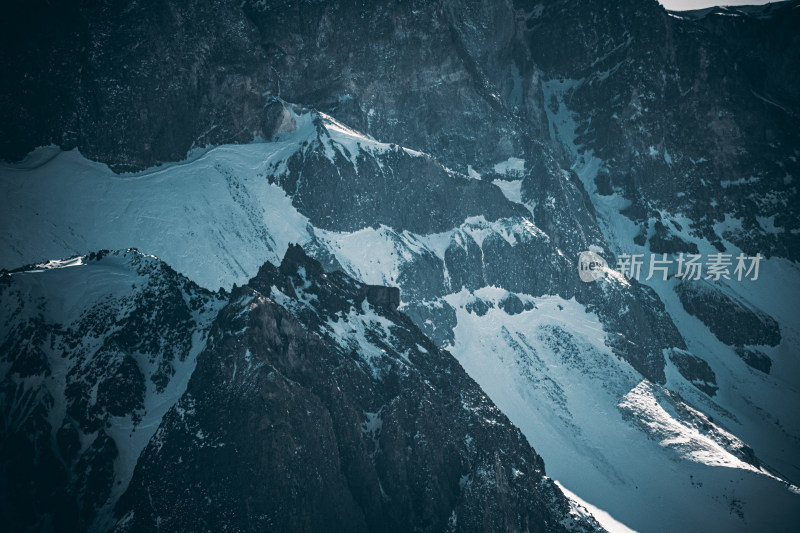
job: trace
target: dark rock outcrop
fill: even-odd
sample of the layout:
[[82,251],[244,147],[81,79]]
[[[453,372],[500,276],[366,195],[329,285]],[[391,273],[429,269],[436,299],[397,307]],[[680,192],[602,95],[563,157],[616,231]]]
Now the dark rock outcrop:
[[753,348],[738,346],[735,349],[736,354],[747,364],[753,368],[769,375],[772,365],[772,359],[761,351]]
[[[800,174],[795,150],[800,139],[797,116],[800,37],[795,29],[800,22],[797,0],[748,9],[726,8],[669,14],[654,0],[609,2],[594,0],[578,3],[549,0],[527,21],[532,59],[542,68],[548,108],[558,114],[561,104],[577,117],[573,141],[603,162],[594,183],[600,196],[617,192],[633,204],[623,211],[645,229],[663,213],[682,214],[692,221],[689,231],[721,246],[725,238],[753,256],[758,252],[798,259],[799,240],[798,191],[791,177]],[[720,230],[714,227],[728,217],[741,220],[742,228]],[[654,251],[670,248],[681,243],[662,243],[657,235]],[[571,130],[559,134],[569,143],[573,134]],[[778,233],[762,220],[771,218]]]
[[128,6],[104,0],[94,0],[70,7],[18,3],[3,19],[4,76],[0,88],[0,157],[18,159],[35,146],[53,143],[69,148],[77,145],[89,157],[107,162],[119,170],[135,170],[161,162],[182,159],[192,146],[249,141],[256,135],[269,139],[281,119],[270,104],[275,97],[314,106],[378,138],[442,155],[449,166],[466,172],[466,160],[494,162],[522,152],[530,131],[546,136],[547,129],[537,68],[526,62],[526,51],[521,46],[516,12],[511,4],[484,1],[436,4],[343,1],[300,3],[239,1],[162,3],[150,0]]
[[117,531],[142,531],[156,528],[205,530],[344,531],[525,531],[591,530],[598,525],[569,516],[569,505],[551,481],[544,477],[544,465],[521,434],[490,402],[450,354],[436,347],[403,315],[390,306],[366,306],[362,296],[373,291],[385,297],[393,292],[363,285],[338,272],[324,274],[318,262],[303,257],[300,247],[291,247],[279,270],[267,263],[246,287],[237,288],[213,325],[207,349],[201,354],[185,394],[167,416],[142,456],[131,485],[117,507]]
[[672,350],[669,357],[683,376],[696,387],[710,396],[714,396],[719,388],[716,382],[716,376],[711,368],[706,361],[684,350]]
[[672,234],[665,224],[659,220],[654,223],[655,233],[649,238],[650,250],[654,253],[676,255],[680,253],[698,254],[698,249],[696,244],[687,242],[676,235]]
[[731,346],[756,345],[764,345],[775,346],[781,342],[780,326],[773,318],[737,299],[724,293],[709,282],[701,281],[682,281],[676,287],[676,291],[685,310],[699,319],[723,342]]
[[270,177],[292,196],[293,204],[318,227],[340,231],[354,231],[369,226],[376,227],[382,224],[399,231],[407,230],[422,234],[445,231],[456,227],[469,217],[482,216],[491,221],[516,215],[528,215],[524,208],[507,200],[498,188],[486,182],[455,175],[432,157],[420,154],[413,155],[398,146],[377,153],[360,148],[348,148],[331,141],[323,125],[319,122],[319,137],[289,159],[285,174]]
[[600,531],[596,521],[571,515],[569,502],[544,472],[544,462],[448,352],[439,349],[398,309],[398,289],[361,284],[339,272],[327,273],[298,246],[290,246],[279,268],[267,263],[249,283],[229,294],[203,291],[155,258],[133,251],[104,253],[2,273],[0,351],[5,373],[0,384],[2,455],[0,459],[0,518],[14,531],[149,530],[398,531],[509,531]]
[[379,307],[387,308],[393,311],[397,310],[400,303],[400,290],[396,287],[389,287],[373,285],[365,285],[365,295],[368,302],[374,306]]

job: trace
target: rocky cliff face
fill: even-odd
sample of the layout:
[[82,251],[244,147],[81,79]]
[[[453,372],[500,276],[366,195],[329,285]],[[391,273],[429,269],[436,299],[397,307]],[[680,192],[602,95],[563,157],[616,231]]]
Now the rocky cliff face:
[[[384,494],[364,496],[376,481],[410,516],[405,526],[440,527],[444,511],[455,510],[460,525],[477,517],[456,504],[451,471],[483,461],[456,445],[457,464],[436,459],[445,473],[396,481],[422,459],[398,457],[391,467],[362,453],[365,444],[339,426],[366,423],[370,428],[389,395],[379,375],[358,383],[363,396],[330,383],[361,364],[355,354],[340,368],[330,362],[352,339],[331,338],[331,310],[359,301],[352,320],[365,325],[367,310],[391,321],[402,311],[441,349],[447,349],[544,456],[556,478],[637,530],[784,528],[796,519],[800,323],[790,302],[800,289],[797,267],[797,1],[767,7],[668,13],[655,2],[86,2],[76,9],[27,4],[7,19],[0,81],[0,157],[16,162],[35,146],[52,143],[21,161],[0,166],[0,268],[133,245],[163,259],[202,287],[215,290],[238,283],[259,311],[226,300],[205,357],[217,360],[229,353],[236,364],[204,366],[192,388],[202,417],[178,404],[162,425],[164,441],[150,441],[141,474],[118,509],[121,528],[144,529],[169,518],[167,502],[147,508],[148,479],[160,479],[164,498],[200,529],[213,520],[176,480],[238,493],[229,477],[209,478],[199,463],[232,464],[231,449],[245,449],[256,465],[280,473],[279,461],[297,466],[300,482],[276,475],[288,490],[309,486],[308,501],[321,502],[313,466],[337,481],[337,506],[324,508],[312,520],[383,527]],[[577,276],[578,253],[593,249],[613,266],[620,254],[722,253],[766,256],[758,282],[643,278],[638,281],[608,272],[600,282],[584,283]],[[302,403],[321,421],[315,450],[338,458],[338,464],[296,465],[288,443],[307,439],[313,423],[288,412],[275,429],[247,404],[243,370],[258,363],[275,370],[252,372],[263,406],[273,397]],[[488,496],[484,503],[468,500],[492,527],[519,525],[529,509]],[[246,515],[255,522],[236,522],[223,508],[249,505],[246,498],[209,503],[231,526],[282,520],[285,527],[314,527],[299,514]],[[434,428],[417,420],[432,411],[412,410],[406,396],[402,430],[434,435]],[[383,336],[369,325],[369,345],[377,343],[393,361],[406,338]],[[316,335],[328,381],[302,364],[317,353],[297,338]],[[256,449],[247,432],[275,430],[286,448]],[[303,276],[291,267],[297,241],[325,267],[309,263]],[[302,279],[337,279],[342,295],[306,288]],[[379,367],[415,392],[418,382],[388,363]],[[439,503],[420,503],[420,487],[444,487]],[[219,420],[217,403],[243,413],[238,421]],[[271,488],[252,485],[261,502],[275,497]],[[335,402],[364,401],[363,416]],[[91,387],[77,389],[75,402],[94,397]],[[139,379],[129,379],[135,409]],[[132,375],[132,363],[119,364],[122,377]],[[363,284],[347,288],[341,272]],[[303,388],[325,391],[317,402]],[[175,470],[159,472],[165,463],[180,461]],[[201,457],[180,452],[194,444]]]
[[[124,241],[155,250],[179,266],[180,271],[210,287],[244,282],[258,271],[259,258],[278,260],[291,241],[300,241],[332,271],[340,269],[370,284],[359,289],[359,299],[391,308],[398,304],[422,330],[454,354],[533,440],[537,439],[557,461],[559,473],[586,489],[606,486],[608,464],[624,472],[626,495],[644,504],[667,493],[660,486],[639,492],[640,477],[667,476],[673,460],[681,461],[681,478],[670,481],[669,499],[694,511],[681,516],[686,523],[723,521],[735,529],[743,520],[725,508],[734,498],[721,489],[728,481],[723,470],[703,471],[708,463],[736,465],[732,472],[759,470],[786,457],[752,434],[753,447],[726,429],[739,427],[735,413],[748,412],[728,403],[731,380],[756,392],[748,397],[755,407],[771,401],[747,370],[787,364],[781,351],[792,347],[792,335],[775,337],[778,346],[707,344],[712,332],[689,324],[675,279],[647,284],[610,274],[589,285],[578,280],[575,257],[582,246],[592,246],[613,259],[603,228],[609,214],[594,208],[595,198],[585,192],[578,177],[551,164],[552,173],[499,166],[505,179],[476,180],[446,168],[425,154],[375,141],[326,115],[280,103],[286,129],[271,142],[215,148],[187,162],[122,178],[76,154],[40,150],[21,165],[4,168],[3,178],[9,186],[2,213],[4,226],[11,228],[3,261],[7,263]],[[765,486],[766,472],[735,478],[751,503],[765,494],[779,502],[779,512],[765,515],[756,506],[741,515],[768,525],[784,523],[790,504],[779,483]],[[407,157],[423,158],[436,173],[437,187],[447,192],[433,217],[440,231],[433,234],[425,218],[431,204],[416,200],[426,181],[392,170]],[[321,204],[339,224],[357,228],[366,221],[354,204],[364,197],[368,209],[393,202],[402,216],[389,212],[382,223],[344,232],[318,213]],[[349,201],[335,202],[311,186],[316,179],[337,183],[318,169],[333,168],[358,185],[341,182]],[[779,408],[776,418],[765,419],[759,430],[779,440],[794,438],[780,421],[792,418]],[[471,182],[479,183],[487,202],[461,206],[455,202]],[[684,479],[702,479],[702,498],[682,502]],[[726,301],[750,301],[753,294],[734,296],[731,285],[707,284]],[[37,227],[35,238],[25,239],[30,213],[38,213],[51,223]],[[379,168],[374,184],[387,189],[386,197],[370,196],[367,168]],[[700,320],[713,328],[729,319],[713,317],[714,305],[704,305]],[[617,451],[634,445],[635,455],[659,458],[645,463],[629,461]],[[732,312],[734,321],[756,315],[763,324],[772,324],[769,314]],[[779,329],[791,328],[791,319],[779,314]],[[633,522],[647,527],[652,518],[638,515]],[[392,189],[408,182],[410,189],[393,195]],[[381,284],[399,285],[400,291],[380,288]],[[658,442],[686,443],[662,448]],[[742,309],[758,309],[762,304],[747,304]]]
[[[539,3],[486,1],[429,3],[295,2],[140,2],[128,7],[111,2],[89,2],[78,9],[22,3],[5,20],[2,107],[0,156],[17,160],[36,146],[54,143],[66,148],[79,146],[84,154],[121,170],[136,170],[161,162],[182,159],[192,147],[272,137],[281,127],[281,118],[270,106],[273,97],[313,106],[376,138],[431,153],[455,170],[491,173],[496,162],[519,156],[534,164],[562,141],[576,142],[604,162],[587,185],[602,195],[618,194],[631,203],[624,212],[636,222],[646,240],[657,223],[674,230],[677,214],[693,220],[691,231],[723,248],[722,237],[751,253],[759,251],[797,260],[797,190],[792,181],[797,173],[797,68],[796,3],[784,2],[767,9],[669,14],[653,0],[573,3],[553,0]],[[728,218],[741,220],[741,227],[719,228]]]
[[0,281],[0,363],[2,370],[0,393],[2,455],[0,470],[3,523],[12,530],[84,530],[110,517],[110,506],[126,488],[140,453],[169,407],[183,392],[212,319],[221,305],[222,295],[206,291],[151,256],[130,250],[122,252],[102,252],[2,273]]
[[[12,75],[4,77],[3,156],[20,158],[33,146],[50,143],[80,147],[88,156],[109,162],[118,170],[140,169],[158,162],[181,159],[192,146],[249,141],[257,134],[268,139],[274,131],[274,116],[265,109],[271,97],[312,105],[384,140],[447,155],[465,168],[465,160],[499,160],[518,154],[530,130],[546,132],[538,74],[515,43],[520,23],[511,4],[489,2],[429,4],[375,2],[141,2],[131,6],[97,0],[75,9],[24,4],[6,19],[4,47],[11,51],[4,65]],[[518,111],[521,127],[508,128],[508,118]],[[53,24],[28,24],[43,15]],[[495,84],[500,80],[502,94],[496,94]]]
[[175,530],[263,529],[279,531],[471,530],[600,531],[591,517],[580,517],[545,472],[542,459],[450,355],[428,340],[398,308],[398,289],[361,284],[340,273],[328,274],[297,245],[290,248],[278,269],[267,262],[247,285],[227,294],[205,292],[156,259],[134,251],[106,252],[26,268],[2,275],[3,417],[3,520],[16,530],[109,529],[136,531],[160,527]]
[[592,530],[597,525],[571,517],[568,502],[544,475],[544,465],[518,430],[496,409],[450,354],[437,348],[391,302],[369,297],[382,293],[336,272],[328,274],[298,247],[290,247],[279,269],[267,263],[247,285],[234,290],[210,331],[210,339],[185,393],[169,413],[142,456],[130,488],[117,507],[120,531],[166,529],[312,531],[475,531],[555,531],[565,529]]
[[[535,60],[548,75],[546,104],[552,116],[567,112],[573,117],[565,123],[555,119],[556,136],[592,152],[593,157],[603,162],[587,176],[587,187],[601,196],[620,196],[629,202],[623,213],[638,224],[641,238],[654,240],[660,223],[673,235],[684,230],[676,216],[691,220],[689,232],[712,242],[724,252],[723,239],[750,253],[768,253],[797,260],[798,217],[796,188],[798,132],[796,121],[798,45],[797,31],[788,30],[800,17],[796,2],[780,2],[767,7],[740,10],[723,8],[689,13],[667,13],[653,2],[600,2],[549,2],[531,22],[531,37]],[[548,45],[557,35],[561,44],[555,52]],[[576,31],[563,31],[566,22]]]

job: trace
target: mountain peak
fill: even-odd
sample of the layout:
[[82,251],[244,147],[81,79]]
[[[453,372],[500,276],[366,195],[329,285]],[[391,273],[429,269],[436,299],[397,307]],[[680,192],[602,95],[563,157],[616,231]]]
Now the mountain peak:
[[[399,289],[359,283],[341,272],[324,273],[320,264],[295,244],[289,246],[280,267],[266,263],[240,294],[233,294],[212,325],[206,349],[197,356],[197,367],[183,395],[164,418],[157,434],[141,455],[129,487],[117,506],[117,531],[150,530],[158,526],[168,529],[272,529],[284,531],[443,531],[457,520],[459,530],[603,531],[591,515],[578,516],[554,482],[545,476],[544,463],[522,435],[487,397],[449,352],[439,349],[402,313],[393,312],[399,300]],[[207,469],[227,465],[212,476]],[[194,490],[208,496],[199,500]]]
[[400,288],[373,284],[363,284],[338,271],[327,274],[320,262],[309,256],[301,245],[292,243],[288,247],[280,266],[277,268],[269,262],[265,263],[247,285],[265,295],[271,295],[275,289],[286,296],[296,300],[314,299],[318,310],[323,309],[334,314],[354,306],[358,307],[364,301],[377,308],[392,312],[397,310],[400,303]]
[[321,264],[316,260],[308,256],[301,245],[294,243],[290,243],[285,254],[280,266],[280,272],[285,275],[293,275],[298,273],[302,267],[304,270],[305,275],[316,278],[321,277],[325,273]]

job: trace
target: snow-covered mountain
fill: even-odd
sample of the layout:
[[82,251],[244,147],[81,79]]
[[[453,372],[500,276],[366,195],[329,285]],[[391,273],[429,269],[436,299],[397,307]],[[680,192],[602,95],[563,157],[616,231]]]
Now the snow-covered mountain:
[[[291,242],[299,242],[331,270],[340,269],[367,283],[400,286],[403,310],[442,347],[448,349],[553,466],[551,472],[567,488],[637,529],[655,519],[687,527],[725,523],[728,528],[782,524],[791,514],[798,491],[791,483],[791,446],[798,433],[777,421],[792,420],[791,348],[794,317],[765,308],[782,321],[776,348],[758,346],[758,353],[769,352],[778,372],[754,371],[723,342],[709,352],[709,329],[685,310],[672,280],[648,287],[613,276],[592,284],[579,282],[576,263],[536,224],[537,202],[531,195],[554,191],[532,185],[555,181],[560,175],[512,174],[519,192],[509,192],[509,181],[485,182],[447,170],[427,155],[374,141],[321,114],[286,105],[286,130],[273,142],[213,148],[182,163],[121,177],[73,152],[40,149],[20,165],[4,168],[4,226],[21,236],[27,214],[12,207],[20,204],[49,218],[36,239],[6,243],[4,263],[35,261],[39,253],[59,257],[122,241],[153,252],[208,289],[245,283],[258,272],[260,257],[277,263]],[[397,176],[415,182],[403,169],[417,158],[439,179],[438,188],[454,196],[482,186],[487,202],[457,216],[465,220],[451,230],[428,233],[403,229],[406,220],[393,213],[378,227],[338,218],[336,224],[365,225],[354,232],[318,228],[327,219],[305,206],[315,199],[313,187],[304,188],[318,168],[335,164],[353,197],[369,207],[354,210],[354,218],[379,207],[385,198],[370,199],[360,192]],[[776,258],[761,268],[785,268],[780,280],[798,279],[796,272]],[[401,194],[392,196],[394,202],[419,203]],[[665,500],[663,515],[649,505]],[[570,174],[561,174],[562,187],[570,187]],[[670,510],[677,505],[685,511],[678,518]],[[769,277],[760,285],[774,291]],[[609,250],[601,235],[594,242]],[[468,210],[470,202],[455,202]]]
[[143,454],[130,488],[116,509],[122,518],[114,530],[188,530],[441,531],[508,530],[593,531],[601,529],[582,507],[570,502],[544,473],[544,465],[523,436],[493,404],[450,354],[438,348],[398,309],[398,289],[359,283],[341,272],[325,273],[320,263],[308,258],[299,246],[292,245],[278,268],[267,263],[246,286],[234,290],[210,331],[210,339],[184,395],[168,414]]
[[[310,321],[321,309],[311,301],[282,300],[257,283],[265,261],[278,265],[296,242],[332,276],[339,270],[361,283],[400,287],[399,308],[441,349],[447,349],[548,463],[548,473],[611,530],[791,530],[800,516],[800,396],[800,343],[797,174],[798,1],[768,6],[669,14],[653,0],[504,2],[477,1],[432,3],[280,2],[181,3],[165,9],[143,1],[124,10],[104,5],[101,18],[88,7],[74,12],[49,34],[12,40],[0,118],[0,153],[13,162],[0,165],[0,268],[11,269],[105,249],[137,248],[166,262],[206,302],[207,314],[193,325],[199,340],[208,331],[210,316],[227,304],[218,321],[239,322],[221,288],[272,299],[260,312],[288,313],[304,328],[339,346],[357,342]],[[169,476],[175,472],[210,491],[206,475],[180,449],[197,439],[184,422],[186,395],[160,425],[164,440],[136,441],[143,454],[128,499],[119,505],[120,528],[145,529],[176,504],[186,520],[204,515]],[[680,254],[764,255],[757,280],[675,278],[630,279],[612,270],[619,257],[654,254],[676,261]],[[220,329],[204,356],[231,364],[193,375],[192,397],[209,413],[227,397],[245,414],[251,409],[237,382],[247,352],[221,346],[251,338]],[[598,282],[583,283],[578,274],[578,256],[586,250],[602,256],[611,267]],[[230,447],[247,439],[210,414],[200,422]],[[147,486],[158,478],[164,499],[155,513],[148,508]],[[2,332],[9,338],[22,338],[20,318],[11,311]],[[180,458],[188,463],[180,470],[160,470]],[[382,349],[404,352],[391,335]],[[299,527],[288,514],[272,524]],[[107,379],[101,374],[80,378],[88,383]],[[95,418],[72,422],[94,428]],[[289,426],[297,439],[305,426]],[[221,479],[218,492],[233,490]]]
[[2,409],[2,455],[0,459],[2,511],[0,515],[8,530],[85,530],[99,520],[111,521],[111,506],[127,488],[140,454],[157,429],[163,416],[184,392],[200,351],[204,348],[210,323],[224,304],[224,294],[206,291],[152,256],[129,250],[120,252],[107,251],[34,265],[3,273],[0,279],[0,369],[0,405]]
[[450,355],[431,342],[398,308],[399,289],[358,283],[341,272],[327,273],[297,245],[292,245],[278,268],[267,262],[247,284],[228,293],[205,291],[155,258],[136,251],[104,252],[31,266],[3,274],[0,295],[3,310],[2,457],[4,524],[14,530],[71,529],[104,531],[253,529],[353,531],[380,530],[494,530],[602,531],[585,507],[565,497],[544,471],[544,463],[524,438]]

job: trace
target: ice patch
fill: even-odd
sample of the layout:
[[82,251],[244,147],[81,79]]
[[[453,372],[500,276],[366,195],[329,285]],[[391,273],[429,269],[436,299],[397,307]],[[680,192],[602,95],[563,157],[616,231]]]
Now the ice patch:
[[505,180],[497,179],[491,182],[501,190],[506,198],[515,203],[523,203],[521,192],[522,179],[512,180]]
[[494,165],[494,172],[498,174],[503,174],[509,176],[516,176],[520,177],[524,174],[525,166],[525,160],[517,157],[509,157],[507,160],[499,162]]

